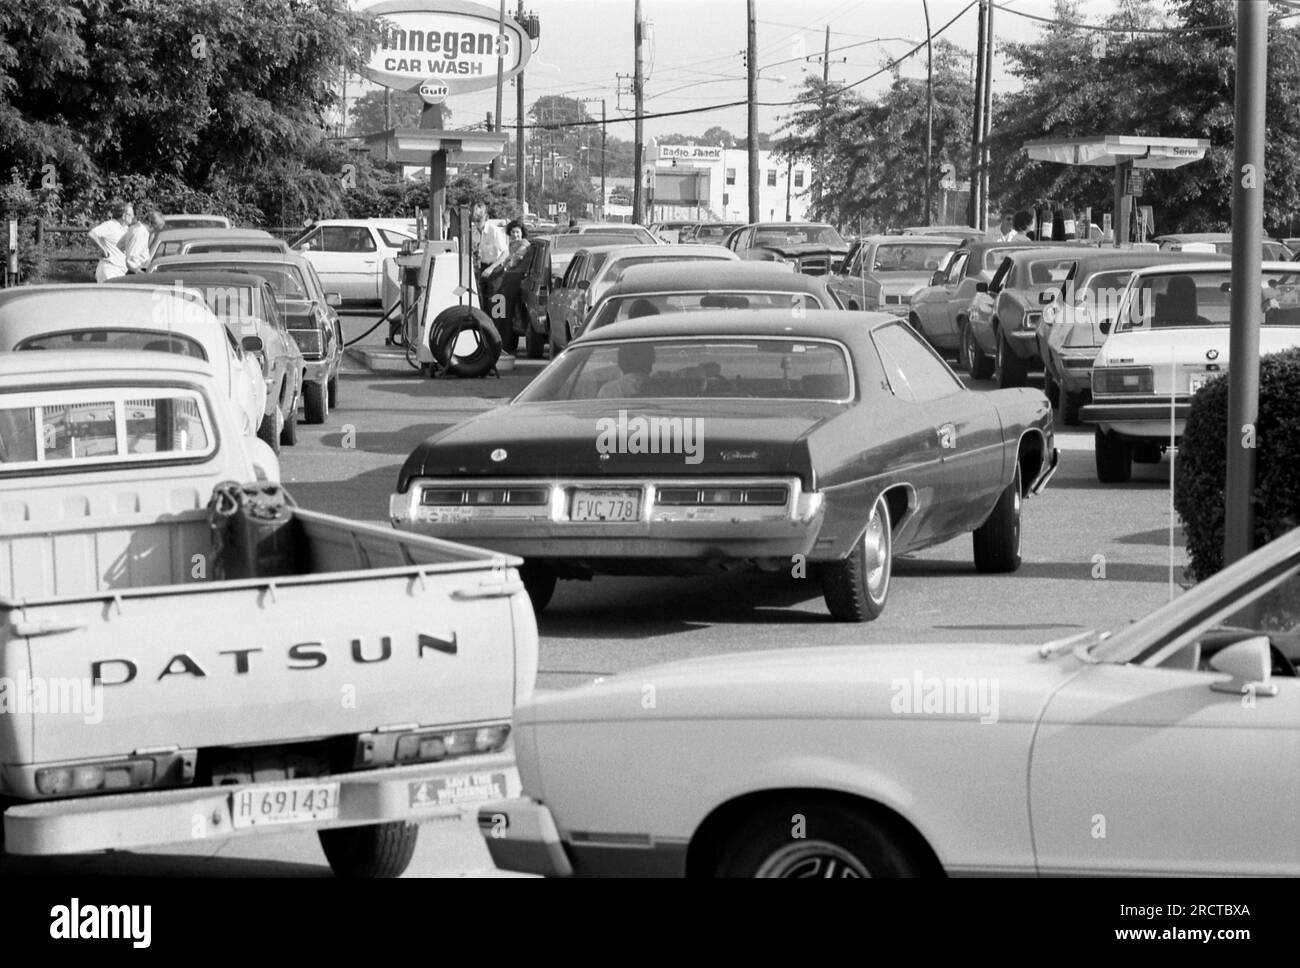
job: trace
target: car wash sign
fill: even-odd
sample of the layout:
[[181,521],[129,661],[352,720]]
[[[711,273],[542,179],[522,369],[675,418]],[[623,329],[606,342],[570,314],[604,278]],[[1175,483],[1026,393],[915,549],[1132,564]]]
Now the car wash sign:
[[503,78],[510,78],[522,70],[532,49],[525,29],[507,15],[502,28],[499,23],[499,10],[460,0],[386,0],[363,11],[379,19],[379,36],[364,72],[374,82],[397,90],[420,92],[422,87],[444,86],[447,94],[458,94],[492,87],[496,84],[498,56],[502,58]]

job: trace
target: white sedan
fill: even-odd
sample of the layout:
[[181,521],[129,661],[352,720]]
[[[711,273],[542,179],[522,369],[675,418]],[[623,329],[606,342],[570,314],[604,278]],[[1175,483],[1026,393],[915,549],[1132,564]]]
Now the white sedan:
[[353,220],[338,219],[318,221],[289,242],[290,248],[301,253],[315,268],[326,290],[339,293],[344,300],[374,302],[382,299],[385,261],[397,257],[404,243],[415,239],[415,234],[392,225],[390,220]]
[[501,868],[550,875],[687,875],[843,877],[906,875],[1300,875],[1300,842],[1292,832],[1300,805],[1300,536],[1297,528],[1147,616],[1112,633],[1096,631],[1039,646],[841,646],[718,656],[652,667],[593,684],[534,697],[516,709],[513,736],[524,797],[482,806],[477,819],[494,862]]
[[[1120,297],[1115,317],[1099,324],[1102,332],[1108,334],[1092,368],[1092,403],[1080,410],[1080,421],[1096,425],[1094,451],[1098,480],[1108,484],[1130,480],[1133,462],[1154,463],[1181,438],[1192,395],[1210,380],[1227,372],[1229,359],[1232,266],[1227,261],[1163,264],[1136,270]],[[1283,262],[1263,263],[1259,291],[1262,322],[1259,339],[1260,354],[1275,353],[1300,344],[1300,265]]]
[[14,350],[103,349],[160,351],[204,360],[211,366],[215,379],[231,403],[235,421],[245,436],[255,437],[266,407],[267,387],[254,352],[262,347],[259,339],[244,346],[209,308],[201,291],[169,286],[59,284],[11,288],[0,293],[0,352]]

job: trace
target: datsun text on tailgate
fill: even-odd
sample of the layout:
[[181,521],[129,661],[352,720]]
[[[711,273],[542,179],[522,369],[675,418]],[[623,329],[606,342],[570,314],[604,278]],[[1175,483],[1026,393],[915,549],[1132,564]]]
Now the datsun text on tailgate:
[[558,578],[589,578],[596,574],[694,574],[748,568],[818,575],[831,615],[845,621],[869,621],[884,610],[894,556],[974,532],[974,563],[983,572],[1014,572],[1021,558],[1020,500],[1043,487],[1056,465],[1050,406],[1040,390],[971,393],[906,322],[890,314],[784,310],[694,312],[688,332],[672,318],[648,316],[608,325],[575,342],[511,403],[435,435],[416,448],[402,468],[389,513],[396,526],[516,554],[526,559],[521,573],[538,610],[548,603]]

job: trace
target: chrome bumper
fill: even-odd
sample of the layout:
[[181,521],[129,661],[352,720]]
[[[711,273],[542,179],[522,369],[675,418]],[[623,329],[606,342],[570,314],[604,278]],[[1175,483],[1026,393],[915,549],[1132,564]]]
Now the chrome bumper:
[[[289,830],[320,829],[399,821],[419,822],[430,818],[462,815],[482,803],[440,804],[421,796],[424,781],[471,773],[502,772],[507,796],[522,793],[512,751],[459,757],[441,762],[354,772],[302,780],[162,790],[53,800],[10,807],[3,815],[6,852],[24,855],[53,855],[105,850],[122,850],[186,841],[284,833]],[[340,784],[336,818],[238,827],[234,826],[234,797],[264,787],[310,786],[325,783]]]
[[550,810],[526,796],[479,807],[478,824],[496,868],[553,877],[573,876],[574,870],[566,853]]
[[[555,558],[716,558],[739,559],[782,557],[809,553],[821,529],[825,506],[821,492],[803,492],[799,478],[665,478],[655,483],[631,479],[459,479],[415,479],[405,493],[390,496],[390,518],[395,527],[528,557]],[[788,489],[785,505],[685,505],[656,503],[659,488],[760,488],[779,485]],[[572,492],[579,488],[639,491],[641,504],[639,518],[633,521],[571,521]],[[550,497],[545,505],[422,505],[421,496],[424,488],[459,488],[546,488]]]

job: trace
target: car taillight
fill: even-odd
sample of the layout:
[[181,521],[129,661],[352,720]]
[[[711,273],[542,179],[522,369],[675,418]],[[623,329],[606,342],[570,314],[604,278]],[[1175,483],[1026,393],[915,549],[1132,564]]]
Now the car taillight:
[[1113,394],[1154,393],[1153,371],[1151,367],[1135,367],[1094,367],[1092,375],[1093,396]]

